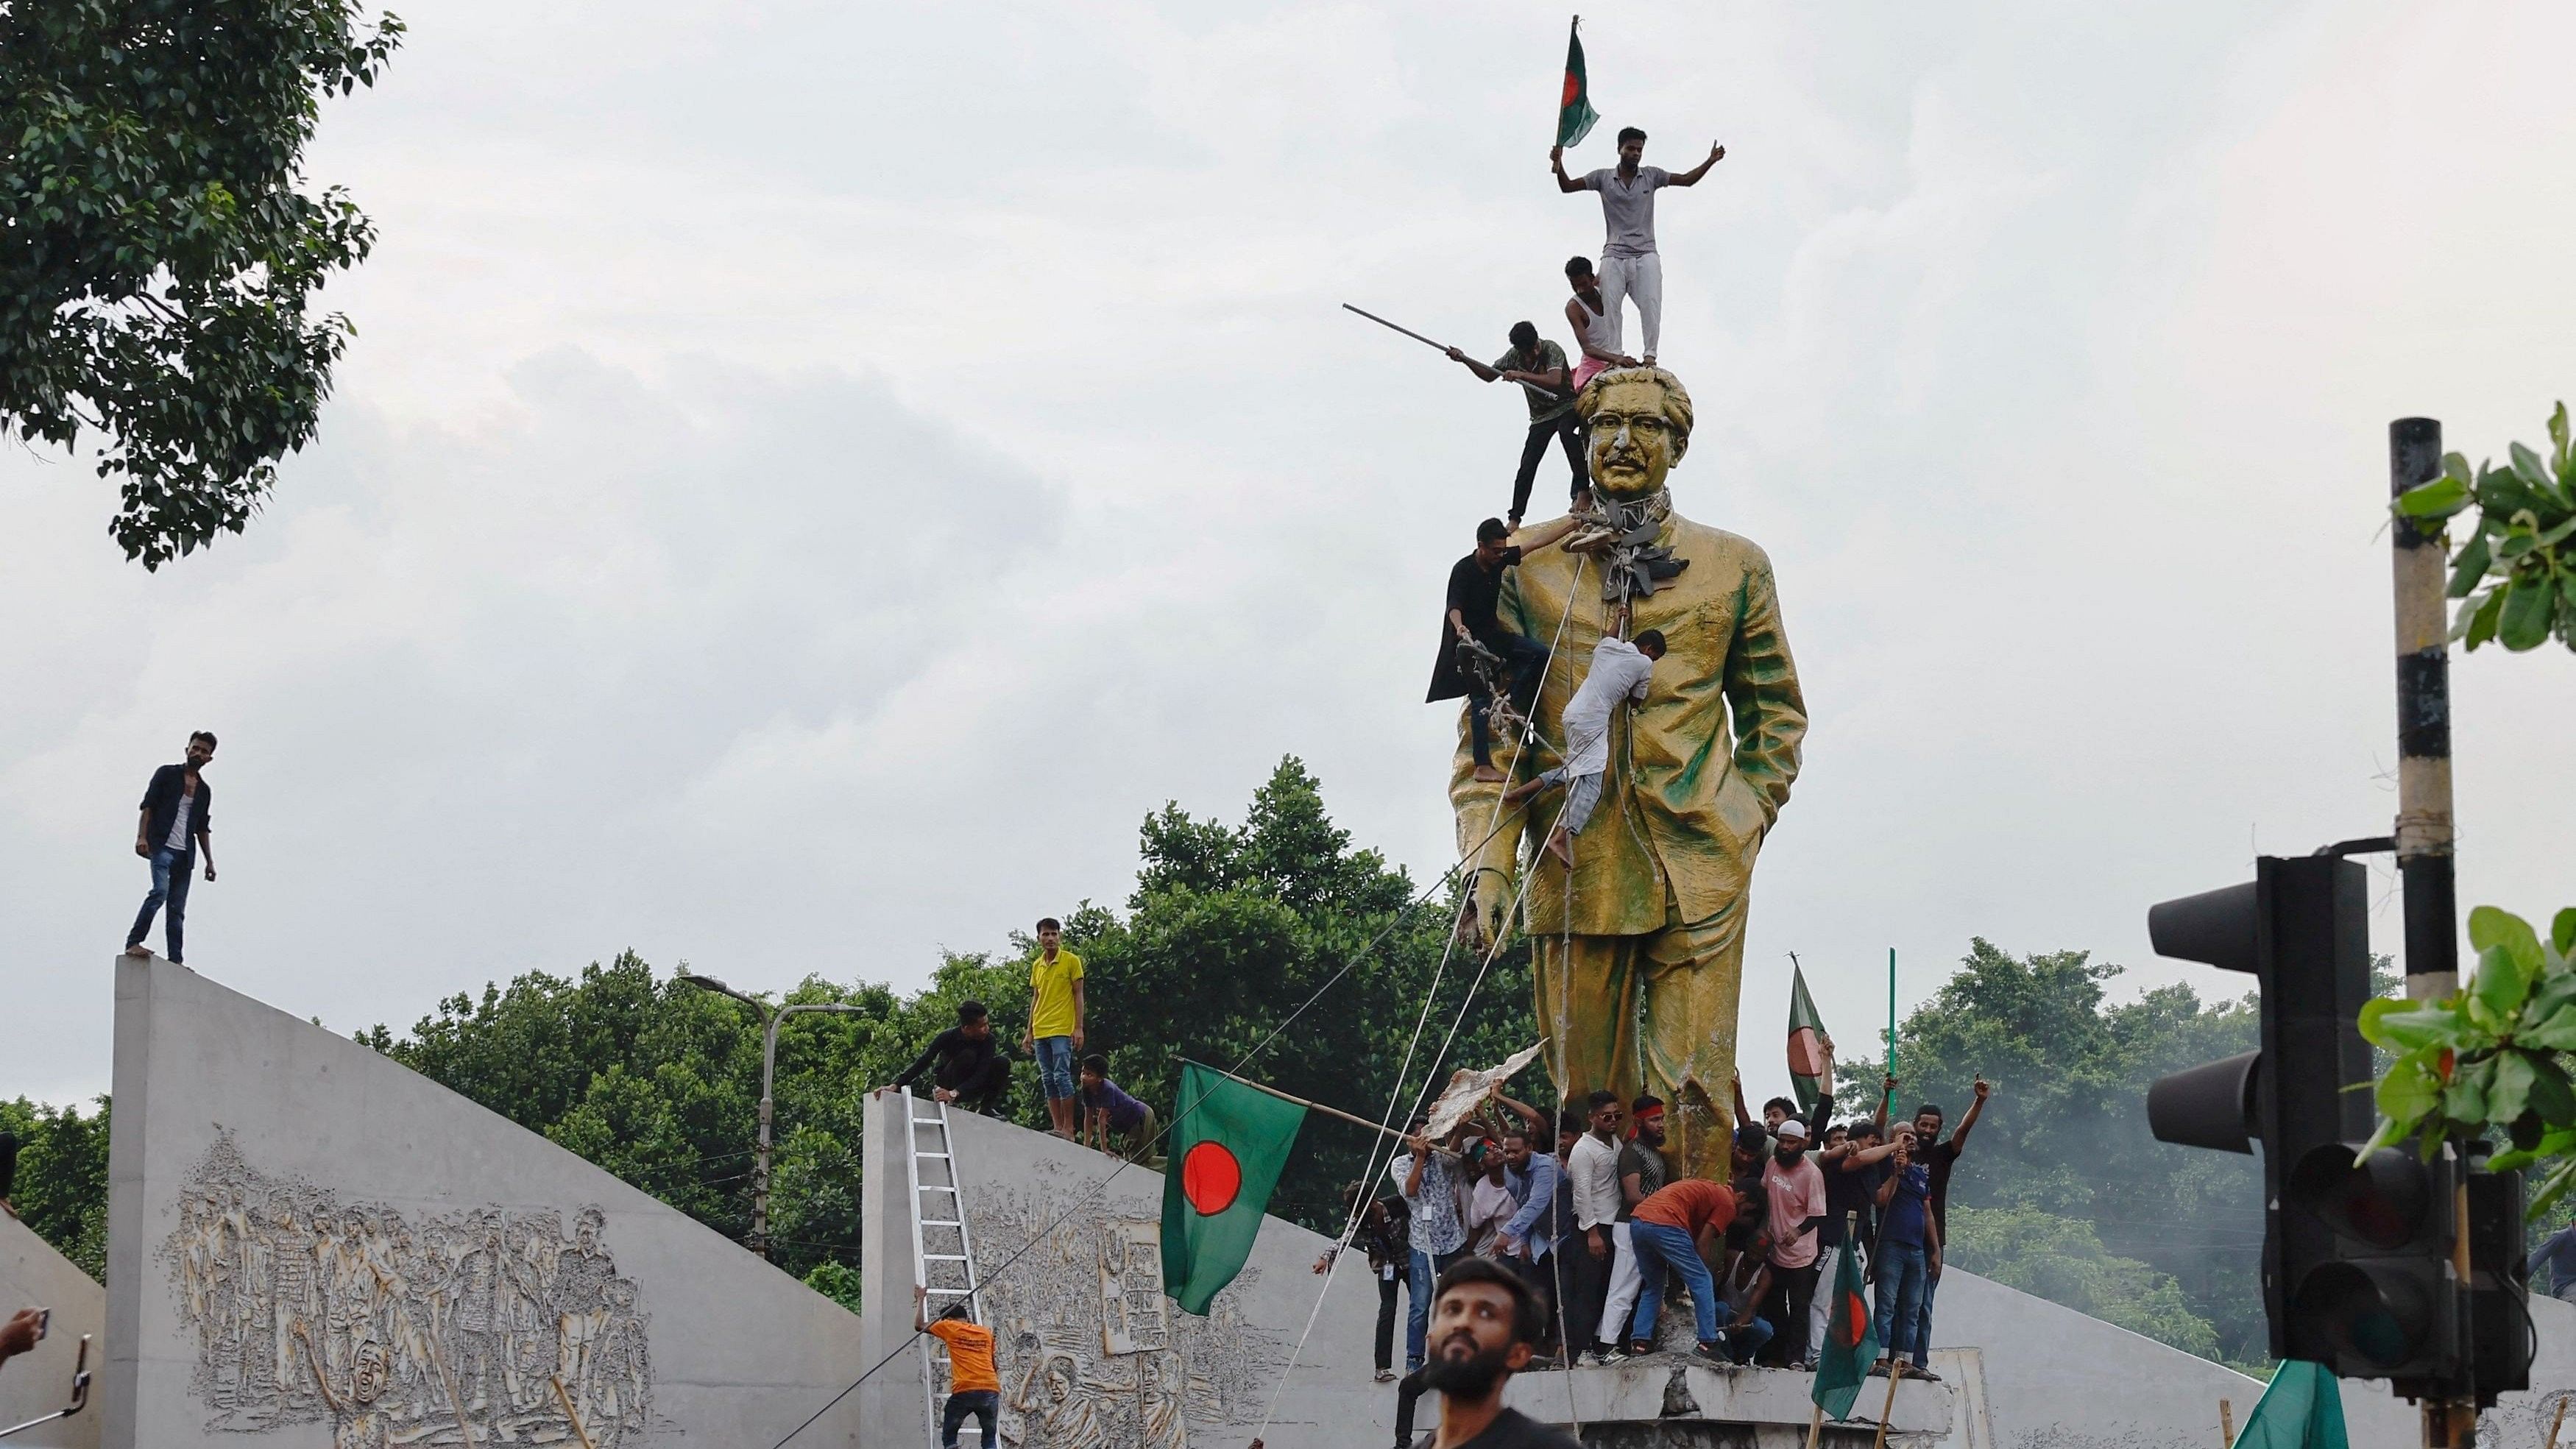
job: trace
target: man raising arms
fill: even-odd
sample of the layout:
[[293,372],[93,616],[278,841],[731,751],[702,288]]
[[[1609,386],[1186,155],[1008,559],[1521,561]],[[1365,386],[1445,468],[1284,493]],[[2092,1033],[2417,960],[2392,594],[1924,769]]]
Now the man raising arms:
[[1596,170],[1580,178],[1569,177],[1562,167],[1562,146],[1550,149],[1551,166],[1562,193],[1592,190],[1601,194],[1607,236],[1599,271],[1615,351],[1621,334],[1622,299],[1635,300],[1642,324],[1642,363],[1650,368],[1657,362],[1663,283],[1654,232],[1654,192],[1664,186],[1694,186],[1725,153],[1723,145],[1714,145],[1707,159],[1690,171],[1676,173],[1640,164],[1646,132],[1630,126],[1618,134],[1618,166]]

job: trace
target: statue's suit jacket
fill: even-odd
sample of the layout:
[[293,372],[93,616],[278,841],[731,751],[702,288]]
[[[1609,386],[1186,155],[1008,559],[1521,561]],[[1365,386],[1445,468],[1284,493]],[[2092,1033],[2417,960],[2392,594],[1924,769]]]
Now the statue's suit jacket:
[[[1664,633],[1668,653],[1655,665],[1647,700],[1614,716],[1602,801],[1576,845],[1570,913],[1561,871],[1540,869],[1528,887],[1523,928],[1533,934],[1641,935],[1661,929],[1671,918],[1696,923],[1742,903],[1759,845],[1798,773],[1806,716],[1766,554],[1745,538],[1673,515],[1658,539],[1690,566],[1650,597],[1634,600],[1630,637],[1650,627]],[[1603,631],[1602,570],[1597,560],[1551,549],[1531,556],[1506,575],[1498,613],[1503,625],[1555,649],[1534,715],[1543,739],[1523,755],[1516,779],[1560,764],[1562,714]],[[1451,790],[1463,849],[1493,832],[1501,786],[1474,782],[1464,717]],[[1477,865],[1510,874],[1521,822],[1507,818],[1477,854]],[[1552,819],[1560,794],[1534,802],[1541,821]],[[1511,760],[1510,746],[1496,741],[1496,764]]]

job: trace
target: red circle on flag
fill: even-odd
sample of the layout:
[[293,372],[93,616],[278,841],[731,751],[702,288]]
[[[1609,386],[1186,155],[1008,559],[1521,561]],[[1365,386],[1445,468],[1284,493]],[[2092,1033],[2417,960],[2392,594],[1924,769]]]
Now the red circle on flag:
[[1230,1208],[1237,1200],[1242,1184],[1242,1167],[1230,1150],[1215,1141],[1203,1141],[1190,1148],[1181,1163],[1181,1183],[1184,1196],[1196,1212],[1204,1216],[1216,1215]]
[[1819,1033],[1812,1027],[1799,1027],[1789,1034],[1787,1049],[1787,1058],[1790,1071],[1795,1076],[1812,1078],[1821,1077],[1823,1070],[1822,1042]]
[[1570,69],[1565,75],[1560,108],[1573,106],[1582,96],[1582,82]]
[[1843,1314],[1834,1336],[1838,1345],[1845,1348],[1858,1347],[1869,1321],[1869,1310],[1858,1294],[1846,1294]]

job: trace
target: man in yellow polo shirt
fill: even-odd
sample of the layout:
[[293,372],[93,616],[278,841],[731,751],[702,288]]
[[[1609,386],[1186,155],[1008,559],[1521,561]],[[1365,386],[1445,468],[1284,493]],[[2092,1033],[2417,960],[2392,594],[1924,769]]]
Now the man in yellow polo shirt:
[[1077,954],[1061,948],[1061,923],[1050,916],[1036,923],[1040,951],[1031,968],[1032,1000],[1030,1023],[1021,1045],[1034,1054],[1054,1134],[1070,1140],[1077,1136],[1075,1061],[1084,1043],[1084,1011],[1083,962]]

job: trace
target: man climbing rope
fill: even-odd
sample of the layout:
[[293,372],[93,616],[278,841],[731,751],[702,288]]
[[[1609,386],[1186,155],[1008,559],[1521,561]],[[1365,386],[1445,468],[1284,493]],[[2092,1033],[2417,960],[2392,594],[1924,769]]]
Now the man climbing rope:
[[1491,763],[1491,721],[1498,698],[1510,701],[1515,719],[1526,710],[1541,685],[1549,647],[1499,624],[1496,608],[1505,570],[1517,567],[1525,556],[1553,546],[1577,527],[1579,519],[1570,517],[1527,531],[1521,544],[1510,544],[1511,531],[1500,519],[1488,518],[1478,526],[1476,550],[1454,564],[1448,585],[1446,617],[1427,703],[1468,696],[1476,779],[1498,784],[1507,777]]
[[1570,837],[1583,831],[1598,802],[1608,759],[1609,724],[1614,707],[1622,701],[1641,703],[1646,699],[1653,664],[1665,654],[1665,640],[1659,630],[1647,629],[1632,642],[1607,634],[1596,644],[1589,669],[1562,716],[1566,737],[1566,762],[1504,793],[1503,804],[1511,807],[1552,786],[1565,786],[1567,796],[1543,848],[1569,868],[1573,865]]
[[1679,174],[1640,164],[1647,133],[1630,126],[1618,134],[1618,166],[1595,170],[1579,178],[1570,177],[1562,167],[1562,146],[1550,149],[1551,166],[1562,193],[1596,190],[1601,196],[1606,233],[1600,272],[1614,351],[1621,344],[1623,299],[1635,300],[1642,325],[1642,364],[1650,368],[1656,364],[1661,320],[1662,277],[1654,230],[1654,192],[1661,188],[1694,186],[1725,153],[1723,145],[1713,145],[1709,156],[1697,167]]

